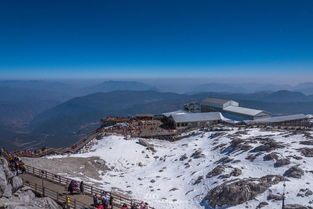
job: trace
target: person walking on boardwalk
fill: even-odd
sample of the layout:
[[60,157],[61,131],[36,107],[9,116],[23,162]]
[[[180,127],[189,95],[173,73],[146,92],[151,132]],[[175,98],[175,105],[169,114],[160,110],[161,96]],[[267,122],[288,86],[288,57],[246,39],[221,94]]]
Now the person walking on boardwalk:
[[136,203],[132,203],[131,208],[132,209],[138,209],[138,207]]
[[26,165],[23,163],[21,167],[22,174],[25,174],[26,172]]
[[74,191],[74,184],[73,180],[72,180],[69,185],[68,188],[68,190],[70,193],[72,195]]
[[113,208],[113,197],[111,193],[109,201],[111,208]]
[[80,183],[80,193],[84,195],[84,182],[82,180]]
[[98,198],[97,194],[94,194],[93,199],[94,208],[95,207],[99,206],[98,205]]

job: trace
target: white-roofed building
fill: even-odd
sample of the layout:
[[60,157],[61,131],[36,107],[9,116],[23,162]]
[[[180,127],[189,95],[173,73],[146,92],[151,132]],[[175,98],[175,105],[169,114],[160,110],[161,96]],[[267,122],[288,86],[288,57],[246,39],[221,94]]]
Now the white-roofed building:
[[259,119],[253,120],[251,120],[243,121],[247,124],[252,125],[257,124],[261,124],[282,125],[292,126],[295,125],[300,125],[298,126],[308,125],[310,117],[310,115],[300,114],[295,114],[293,115],[279,116],[268,118]]
[[224,107],[223,111],[228,113],[240,116],[246,117],[250,119],[254,119],[269,118],[271,117],[271,114],[265,111],[256,109],[242,107],[236,106],[229,106],[225,108]]
[[238,102],[231,100],[220,99],[214,98],[206,98],[208,99],[204,99],[201,103],[201,112],[215,112],[217,111],[222,112],[225,117],[235,120],[247,120],[254,119],[267,118],[271,117],[271,113],[261,110],[243,107],[240,107]]
[[235,101],[231,100],[220,99],[216,98],[207,98],[203,100],[202,99],[201,106],[201,111],[204,112],[215,111],[219,111],[229,106],[239,106],[239,103]]
[[200,127],[211,124],[216,124],[224,121],[226,122],[230,121],[230,120],[226,118],[219,112],[215,112],[197,113],[192,113],[181,111],[174,111],[176,112],[166,113],[162,114],[165,115],[168,119],[168,123],[175,128],[196,127]]

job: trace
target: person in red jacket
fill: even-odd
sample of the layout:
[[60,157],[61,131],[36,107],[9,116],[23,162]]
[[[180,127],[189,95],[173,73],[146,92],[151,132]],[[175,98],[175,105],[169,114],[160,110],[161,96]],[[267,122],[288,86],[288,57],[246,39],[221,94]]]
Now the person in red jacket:
[[121,209],[128,209],[128,206],[125,204],[124,203]]

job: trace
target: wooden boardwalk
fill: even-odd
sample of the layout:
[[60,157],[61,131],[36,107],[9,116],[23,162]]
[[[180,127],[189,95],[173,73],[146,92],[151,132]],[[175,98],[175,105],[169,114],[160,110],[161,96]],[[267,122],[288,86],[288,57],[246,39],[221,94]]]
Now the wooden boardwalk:
[[89,184],[84,184],[84,195],[77,193],[72,195],[68,194],[67,189],[68,185],[73,179],[68,178],[39,169],[26,165],[26,174],[21,174],[20,177],[22,177],[25,185],[30,186],[34,192],[40,195],[49,197],[66,206],[64,208],[72,208],[76,209],[85,208],[94,208],[92,205],[93,201],[92,197],[95,193],[98,196],[104,192],[113,200],[113,209],[121,208],[124,203],[130,207],[133,203],[138,203],[139,201],[127,198],[128,197],[106,191],[93,186]]
[[[66,208],[73,208],[77,209],[86,208],[94,208],[92,205],[93,201],[91,196],[89,195],[75,194],[72,195],[68,194],[67,189],[65,186],[60,185],[44,179],[35,176],[30,174],[21,174],[20,177],[22,178],[25,185],[31,187],[34,192],[42,196],[46,196],[51,198],[60,203]],[[116,208],[118,207],[113,207]]]

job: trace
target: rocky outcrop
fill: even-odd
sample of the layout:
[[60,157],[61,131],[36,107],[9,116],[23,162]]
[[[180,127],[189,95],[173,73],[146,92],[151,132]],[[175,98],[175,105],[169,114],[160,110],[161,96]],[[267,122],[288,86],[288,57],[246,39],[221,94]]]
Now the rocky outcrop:
[[286,147],[283,144],[272,139],[264,139],[259,141],[263,143],[263,144],[254,148],[254,149],[249,152],[268,152],[282,148]]
[[[242,174],[242,172],[239,168],[235,168],[231,166],[227,165],[218,165],[206,175],[206,178],[212,178],[212,177],[220,175],[219,178],[228,178],[232,176],[238,176]],[[229,173],[223,174],[227,168],[228,169],[231,171]],[[224,175],[221,175],[222,174]]]
[[304,171],[300,168],[297,166],[293,166],[287,170],[284,174],[284,176],[296,178],[302,178],[300,177],[304,175]]
[[274,167],[280,167],[290,164],[290,160],[288,158],[285,158],[277,160],[274,164]]
[[267,196],[267,200],[281,201],[283,198],[283,196],[281,195],[274,194],[270,194]]
[[7,161],[3,158],[0,158],[0,209],[39,209],[43,208],[50,209],[61,209],[63,208],[50,198],[46,197],[44,198],[40,198],[36,197],[34,193],[27,187],[23,185],[23,181],[20,177],[16,176],[9,170]]
[[263,202],[259,203],[259,205],[255,208],[258,209],[263,208],[264,207],[268,205],[270,205],[266,202]]
[[190,157],[194,159],[196,159],[200,158],[205,157],[204,153],[203,155],[201,151],[202,150],[198,150],[194,152]]
[[253,178],[234,180],[229,181],[222,184],[212,189],[207,195],[202,202],[208,202],[210,207],[220,206],[220,207],[228,205],[228,206],[241,204],[247,201],[254,199],[257,195],[262,193],[266,191],[270,187],[273,185],[286,180],[284,177],[275,175],[269,175],[259,178]]
[[300,151],[302,155],[304,155],[306,157],[313,157],[313,148],[301,148],[297,150]]
[[270,153],[264,156],[263,159],[264,161],[277,160],[279,159],[279,156],[277,152],[273,152],[271,153]]
[[209,178],[220,175],[221,174],[224,172],[226,166],[222,165],[219,165],[217,166],[211,171],[206,175],[206,178]]
[[152,152],[156,152],[155,147],[154,149],[154,145],[147,142],[145,142],[147,141],[143,139],[139,139],[137,143],[145,147],[146,147],[147,150],[151,150]]
[[312,209],[312,207],[309,207],[297,204],[288,204],[286,205],[285,205],[284,209]]

